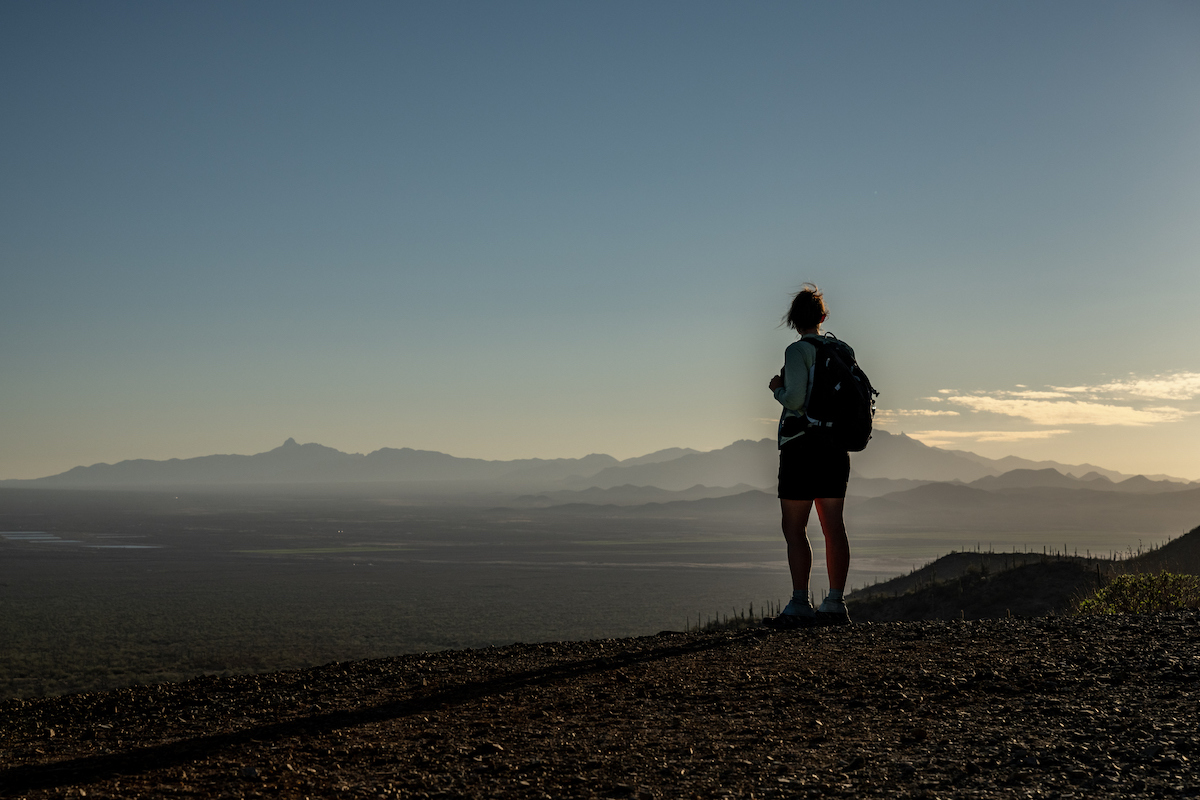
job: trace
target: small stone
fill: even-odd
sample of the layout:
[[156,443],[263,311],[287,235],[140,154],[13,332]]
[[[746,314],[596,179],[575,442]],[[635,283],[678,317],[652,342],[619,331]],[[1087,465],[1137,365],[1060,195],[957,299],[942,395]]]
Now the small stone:
[[478,757],[493,756],[504,752],[504,748],[499,744],[487,742],[479,745],[470,753],[474,757]]
[[848,772],[857,770],[863,767],[867,761],[860,755],[857,755],[840,764],[841,769]]
[[1156,744],[1151,744],[1146,747],[1137,754],[1136,758],[1140,760],[1151,760],[1163,751],[1163,746]]

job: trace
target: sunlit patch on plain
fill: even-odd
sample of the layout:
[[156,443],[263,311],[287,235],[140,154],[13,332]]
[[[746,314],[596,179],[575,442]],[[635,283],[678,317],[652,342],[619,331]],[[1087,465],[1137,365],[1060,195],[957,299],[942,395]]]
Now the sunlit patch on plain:
[[355,547],[351,546],[341,547],[296,548],[238,550],[233,552],[245,554],[268,555],[326,554],[373,552],[388,552],[414,549],[407,545],[388,545],[386,546],[375,546]]
[[34,543],[43,544],[79,544],[79,540],[65,540],[54,534],[42,532],[0,532],[0,536],[9,541]]
[[83,545],[87,548],[94,549],[161,549],[162,545]]

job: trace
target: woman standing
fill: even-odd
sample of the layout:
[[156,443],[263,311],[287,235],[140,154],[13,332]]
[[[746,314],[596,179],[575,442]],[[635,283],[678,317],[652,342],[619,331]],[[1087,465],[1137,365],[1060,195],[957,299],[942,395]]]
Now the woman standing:
[[[767,622],[777,627],[804,627],[847,624],[850,620],[843,598],[849,565],[850,552],[843,514],[850,467],[849,454],[815,429],[807,429],[806,405],[809,399],[821,325],[829,314],[821,292],[815,285],[806,283],[794,296],[784,322],[802,336],[786,348],[784,369],[769,382],[769,387],[783,408],[779,425],[778,444],[780,455],[778,488],[793,594],[780,616]],[[814,504],[825,539],[829,592],[818,609],[811,607],[809,588],[812,552],[805,528]]]

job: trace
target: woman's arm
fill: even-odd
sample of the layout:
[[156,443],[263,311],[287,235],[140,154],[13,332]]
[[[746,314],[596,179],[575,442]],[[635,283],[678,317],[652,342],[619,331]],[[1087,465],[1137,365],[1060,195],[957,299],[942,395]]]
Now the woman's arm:
[[779,383],[772,379],[772,390],[775,397],[785,408],[794,411],[800,411],[804,409],[807,399],[810,369],[815,360],[816,350],[812,344],[801,341],[789,346],[785,353],[785,365],[780,376],[776,376]]

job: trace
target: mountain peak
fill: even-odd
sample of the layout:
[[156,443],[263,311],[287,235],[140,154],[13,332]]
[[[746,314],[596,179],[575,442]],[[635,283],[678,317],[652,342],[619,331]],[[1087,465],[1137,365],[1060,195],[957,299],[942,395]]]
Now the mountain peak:
[[282,447],[297,446],[297,441],[293,438],[289,437],[283,444]]

